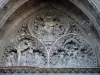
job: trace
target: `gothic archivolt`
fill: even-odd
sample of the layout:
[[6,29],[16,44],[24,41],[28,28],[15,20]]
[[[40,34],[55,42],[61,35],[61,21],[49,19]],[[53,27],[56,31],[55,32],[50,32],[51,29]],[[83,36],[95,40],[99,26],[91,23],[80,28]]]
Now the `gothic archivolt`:
[[[73,21],[73,20],[62,13],[61,12],[59,13],[49,9],[46,10],[41,12],[41,15],[40,13],[33,15],[35,17],[30,17],[27,22],[27,24],[22,26],[18,31],[21,35],[19,35],[11,41],[9,45],[7,46],[6,46],[3,58],[2,65],[3,66],[30,66],[55,67],[91,67],[95,67],[97,66],[97,62],[96,55],[95,51],[92,45],[83,37],[78,34],[82,34],[81,31],[81,29],[78,29],[75,22],[74,26],[69,22]],[[74,30],[75,32],[75,33],[73,32]]]

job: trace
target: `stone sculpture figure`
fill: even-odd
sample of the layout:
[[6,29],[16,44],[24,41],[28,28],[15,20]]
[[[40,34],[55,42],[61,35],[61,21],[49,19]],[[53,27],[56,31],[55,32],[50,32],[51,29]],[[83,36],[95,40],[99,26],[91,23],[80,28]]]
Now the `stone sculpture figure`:
[[41,43],[37,40],[36,39],[36,38],[31,39],[33,38],[29,38],[29,37],[28,35],[26,39],[26,35],[24,38],[23,36],[21,37],[20,38],[15,45],[16,45],[17,54],[16,52],[17,56],[17,66],[42,66],[46,64],[46,62],[45,57],[41,54],[43,54],[42,49],[45,50],[45,49]]
[[[97,63],[96,59],[95,54],[92,47],[91,46],[87,41],[81,39],[84,39],[77,36],[78,35],[71,34],[66,36],[65,36],[60,39],[53,45],[50,56],[50,62],[51,66],[60,67],[85,67],[94,66],[97,64],[96,61]],[[63,51],[64,53],[61,52]]]
[[[26,51],[29,47],[31,44],[29,41],[30,40],[21,40],[23,41],[19,42],[18,47],[17,54],[18,52],[18,65],[22,65],[21,64],[25,66],[26,64],[26,59],[27,51]],[[23,63],[22,64],[22,62],[23,62]]]
[[64,66],[64,62],[63,64],[64,60],[64,52],[61,52],[59,56],[58,54],[58,61],[56,63],[57,66]]
[[[79,43],[78,45],[76,41],[75,43],[74,40],[69,40],[65,43],[67,44],[65,45],[68,51],[67,52],[67,58],[69,58],[68,62],[67,63],[68,66],[76,66],[78,64],[77,55],[77,54],[79,50],[78,51],[79,47]],[[73,62],[75,63],[72,63]]]
[[41,56],[39,52],[35,52],[34,55],[34,66],[43,66],[44,64],[43,56],[42,55]]
[[16,64],[16,54],[13,52],[12,52],[8,54],[7,59],[5,65],[8,66],[16,66],[17,62]]
[[30,66],[34,66],[34,55],[33,50],[34,49],[30,48],[29,49],[26,56],[26,62],[27,64],[25,65]]

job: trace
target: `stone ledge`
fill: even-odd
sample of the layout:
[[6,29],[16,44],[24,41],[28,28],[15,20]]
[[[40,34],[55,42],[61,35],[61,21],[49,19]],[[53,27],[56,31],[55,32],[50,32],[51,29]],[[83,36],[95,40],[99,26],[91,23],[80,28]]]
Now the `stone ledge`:
[[100,68],[45,68],[31,67],[1,67],[0,69],[0,73],[100,73]]

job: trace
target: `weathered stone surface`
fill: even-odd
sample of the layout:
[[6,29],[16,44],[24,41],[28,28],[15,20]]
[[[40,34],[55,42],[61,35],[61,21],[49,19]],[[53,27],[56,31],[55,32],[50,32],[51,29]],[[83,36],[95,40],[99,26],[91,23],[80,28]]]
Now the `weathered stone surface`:
[[18,73],[22,74],[27,73],[35,73],[64,73],[100,73],[100,28],[99,23],[100,25],[99,10],[99,0],[96,1],[92,0],[63,0],[47,1],[49,0],[9,0],[0,10],[0,69],[0,73],[8,73],[13,74],[11,73],[16,73],[15,75]]

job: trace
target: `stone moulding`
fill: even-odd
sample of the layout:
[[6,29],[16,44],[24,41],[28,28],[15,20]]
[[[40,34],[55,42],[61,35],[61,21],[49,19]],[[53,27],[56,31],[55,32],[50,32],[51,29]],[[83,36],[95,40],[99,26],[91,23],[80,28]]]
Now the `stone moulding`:
[[0,73],[100,73],[100,68],[45,68],[31,67],[26,67],[28,66],[24,67],[20,66],[21,67],[0,67]]

